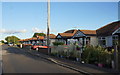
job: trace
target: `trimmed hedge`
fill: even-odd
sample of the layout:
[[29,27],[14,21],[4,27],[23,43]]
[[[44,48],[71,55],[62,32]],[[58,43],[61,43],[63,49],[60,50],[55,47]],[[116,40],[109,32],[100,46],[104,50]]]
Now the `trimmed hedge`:
[[60,45],[64,45],[64,43],[62,42],[53,42],[53,45],[56,46]]

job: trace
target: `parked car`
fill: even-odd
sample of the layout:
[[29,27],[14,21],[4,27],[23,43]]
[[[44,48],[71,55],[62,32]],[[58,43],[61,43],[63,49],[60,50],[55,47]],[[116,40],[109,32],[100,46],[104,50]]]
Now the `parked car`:
[[8,46],[13,46],[13,43],[8,43]]
[[40,48],[48,48],[48,46],[43,46],[43,44],[41,43],[36,43],[32,45],[31,48],[31,49],[38,50]]

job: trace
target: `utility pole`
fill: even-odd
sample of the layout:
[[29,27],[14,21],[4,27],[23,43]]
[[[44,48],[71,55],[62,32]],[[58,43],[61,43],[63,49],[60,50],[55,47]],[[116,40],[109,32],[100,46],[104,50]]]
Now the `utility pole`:
[[48,56],[50,54],[50,50],[49,45],[50,45],[50,41],[49,38],[50,40],[49,36],[50,32],[49,34],[50,30],[50,0],[48,0],[47,5],[47,40],[48,52]]

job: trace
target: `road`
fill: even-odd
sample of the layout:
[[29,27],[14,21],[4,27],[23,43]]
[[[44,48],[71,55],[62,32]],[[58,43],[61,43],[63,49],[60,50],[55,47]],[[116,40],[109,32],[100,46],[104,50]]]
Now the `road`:
[[0,45],[0,75],[2,74],[2,47]]
[[25,51],[20,49],[18,49],[14,47],[10,47],[6,45],[3,45],[2,48],[2,53],[3,57],[2,55],[3,65],[2,63],[3,67],[3,73],[79,73],[77,72],[72,70],[58,65],[51,62],[47,60],[34,56],[31,55]]

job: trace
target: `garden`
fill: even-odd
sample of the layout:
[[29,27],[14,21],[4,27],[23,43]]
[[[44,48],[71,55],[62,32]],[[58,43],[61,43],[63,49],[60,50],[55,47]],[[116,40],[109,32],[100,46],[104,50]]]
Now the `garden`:
[[101,67],[111,68],[112,66],[111,67],[112,63],[110,62],[112,62],[114,58],[113,55],[114,49],[111,50],[113,51],[108,51],[107,49],[103,48],[100,46],[86,46],[83,48],[82,48],[77,45],[63,45],[65,44],[58,42],[60,43],[56,42],[58,43],[55,43],[53,48],[51,48],[51,55],[54,56],[61,58],[63,58],[75,61],[84,63],[91,64]]

